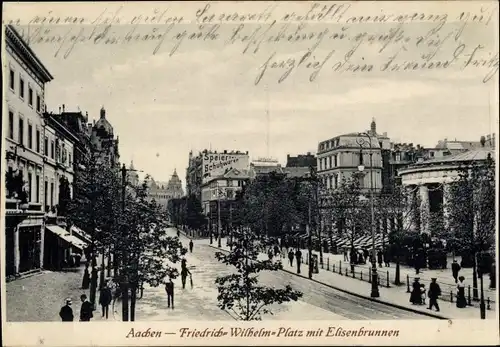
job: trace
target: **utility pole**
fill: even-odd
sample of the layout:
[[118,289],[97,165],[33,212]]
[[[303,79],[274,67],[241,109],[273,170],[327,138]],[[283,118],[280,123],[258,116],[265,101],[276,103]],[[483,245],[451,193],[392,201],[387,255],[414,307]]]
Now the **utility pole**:
[[232,204],[230,200],[230,207],[229,205],[230,213],[229,227],[230,237],[230,250],[232,250],[233,237],[232,220]]
[[221,245],[221,216],[220,211],[221,207],[220,202],[220,189],[217,181],[217,200],[218,206],[217,210],[218,216],[218,246],[220,249]]
[[308,207],[308,222],[306,226],[306,230],[308,234],[308,260],[309,264],[308,271],[308,279],[312,279],[313,270],[313,266],[312,245],[312,234],[310,225],[311,223],[311,205],[310,200],[309,198]]
[[[122,275],[122,304],[122,321],[129,321],[129,299],[128,276],[128,256],[126,248],[125,242],[127,234],[125,225],[122,220]],[[126,185],[126,168],[124,163],[121,170],[122,178],[122,216],[126,215],[125,214]]]

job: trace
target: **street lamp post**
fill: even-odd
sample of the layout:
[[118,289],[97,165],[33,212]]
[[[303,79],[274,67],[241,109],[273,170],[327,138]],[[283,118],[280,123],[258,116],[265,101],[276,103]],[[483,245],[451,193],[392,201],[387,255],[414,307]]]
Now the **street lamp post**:
[[220,207],[221,209],[220,202],[220,190],[218,180],[217,183],[217,200],[218,206],[217,210],[218,216],[218,225],[217,223],[218,231],[218,246],[220,249],[221,245],[221,220]]
[[370,165],[370,200],[371,220],[370,225],[372,241],[372,262],[371,285],[371,298],[378,298],[380,295],[378,287],[378,276],[376,264],[376,259],[375,236],[374,221],[375,219],[374,214],[373,179],[373,163],[372,140],[371,136],[367,133],[360,133],[356,141],[361,147],[360,154],[360,164],[358,168],[361,173],[364,169],[362,158],[362,151],[364,143],[367,142],[360,136],[366,136],[369,140],[369,145],[370,153],[369,151]]

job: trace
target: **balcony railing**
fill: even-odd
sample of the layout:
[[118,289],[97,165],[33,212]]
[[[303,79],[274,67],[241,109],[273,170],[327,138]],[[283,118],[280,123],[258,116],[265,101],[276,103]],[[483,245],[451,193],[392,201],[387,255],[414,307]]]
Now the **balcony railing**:
[[66,227],[67,225],[67,221],[66,217],[62,216],[47,215],[45,218],[46,224],[53,225],[57,225],[62,227]]

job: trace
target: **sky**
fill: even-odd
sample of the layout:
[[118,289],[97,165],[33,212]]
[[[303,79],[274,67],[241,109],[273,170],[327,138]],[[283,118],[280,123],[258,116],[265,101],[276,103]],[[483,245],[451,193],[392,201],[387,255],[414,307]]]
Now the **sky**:
[[[94,43],[90,40],[76,44],[65,59],[63,52],[69,47],[66,43],[56,56],[59,43],[40,43],[32,36],[30,46],[54,77],[46,87],[47,110],[56,112],[63,103],[67,111],[81,110],[89,113],[89,119],[98,119],[100,107],[105,106],[107,116],[120,140],[119,147],[121,161],[128,165],[133,159],[135,167],[161,181],[167,181],[175,168],[184,184],[189,152],[206,149],[248,151],[252,158],[273,156],[285,165],[287,154],[294,155],[317,151],[318,142],[345,133],[368,130],[372,117],[376,119],[378,133],[386,132],[393,141],[421,144],[430,148],[443,138],[475,141],[498,128],[496,104],[498,73],[486,83],[481,82],[492,67],[460,68],[458,61],[453,68],[404,72],[334,73],[324,67],[314,81],[310,82],[311,69],[296,69],[280,84],[277,80],[285,70],[268,66],[261,81],[255,86],[255,81],[265,62],[275,52],[274,59],[284,60],[303,57],[312,43],[261,45],[257,53],[242,53],[246,44],[225,45],[222,41],[184,41],[172,56],[173,41],[164,43],[159,51],[153,54],[156,42],[108,45]],[[460,38],[466,46],[461,64],[476,43],[485,46],[481,53],[486,57],[498,57],[494,27],[469,24]],[[65,16],[85,13],[89,19],[104,10],[103,6],[92,5],[93,16],[75,7],[39,7],[31,4],[28,11],[21,5],[7,8],[7,15],[27,19],[46,13],[50,9]],[[323,41],[313,53],[312,60],[322,61],[331,50],[335,50],[325,67],[343,59],[350,46],[339,41]],[[356,52],[357,58],[379,65],[389,57],[391,52],[375,53],[382,47],[365,45]],[[420,23],[409,23],[403,30],[413,39],[433,27]],[[460,42],[441,46],[436,59],[449,59]],[[348,29],[361,31],[389,31],[389,25],[370,24],[365,26],[359,25]],[[309,31],[341,30],[338,23],[306,25]],[[228,37],[237,25],[224,24],[218,29],[221,37]],[[132,27],[122,24],[111,27],[118,37],[125,35]],[[176,25],[169,33],[196,30],[196,24]],[[418,58],[424,49],[407,48],[405,59]],[[45,26],[53,33],[65,34],[69,25]],[[19,31],[33,35],[38,27],[32,22],[31,26],[21,25]],[[88,33],[93,26],[74,26],[73,34],[81,29]],[[186,5],[183,11],[193,14],[198,8]],[[182,11],[175,6],[169,9],[170,16]],[[139,31],[150,31],[153,26],[139,25]],[[220,5],[209,10],[216,12],[225,9]],[[260,11],[266,8],[265,3],[260,3]],[[113,3],[106,13],[113,13]],[[442,29],[440,38],[445,37],[446,31]]]

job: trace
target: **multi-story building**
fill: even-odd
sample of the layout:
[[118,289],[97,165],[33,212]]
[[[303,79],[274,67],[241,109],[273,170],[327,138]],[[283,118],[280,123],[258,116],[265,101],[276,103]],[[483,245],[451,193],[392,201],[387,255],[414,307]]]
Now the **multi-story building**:
[[[319,143],[317,155],[317,171],[320,182],[321,189],[335,189],[340,185],[343,179],[348,179],[354,174],[358,174],[359,165],[363,164],[365,168],[364,174],[358,175],[361,188],[365,190],[370,189],[370,177],[372,174],[373,180],[373,187],[376,192],[381,190],[383,186],[382,177],[383,166],[382,155],[382,150],[386,149],[390,149],[390,141],[386,134],[380,135],[376,132],[376,124],[374,119],[371,124],[370,130],[366,132],[369,136],[358,133],[350,133],[338,136]],[[370,154],[372,157],[372,165],[370,168]]]
[[186,172],[186,192],[188,196],[195,194],[194,195],[202,202],[202,192],[201,188],[205,183],[213,178],[225,173],[227,169],[236,168],[240,170],[248,170],[249,166],[249,159],[248,152],[234,151],[229,151],[225,150],[221,152],[204,149],[195,156],[192,151],[189,154],[189,163]]
[[43,139],[45,124],[42,116],[44,111],[45,85],[54,78],[13,27],[9,25],[5,27],[5,36],[6,58],[5,70],[8,76],[7,89],[5,93],[8,114],[3,118],[5,123],[3,127],[7,160],[4,166],[7,172],[6,183],[6,208],[5,229],[6,241],[5,245],[6,263],[6,276],[14,276],[35,269],[43,268],[44,211],[43,198],[48,192],[44,189],[44,143]]
[[118,152],[119,139],[114,137],[114,131],[112,126],[106,118],[106,111],[103,106],[100,111],[100,117],[98,121],[93,124],[91,132],[91,140],[93,151],[98,152],[98,160],[114,168],[119,168],[119,150]]
[[291,156],[287,153],[287,160],[286,167],[311,167],[316,168],[317,166],[317,159],[315,155],[309,152],[306,154],[300,154],[297,156]]
[[149,199],[154,200],[160,205],[166,209],[168,205],[169,200],[181,198],[184,194],[182,187],[182,183],[180,179],[177,174],[176,170],[174,168],[174,172],[168,182],[164,182],[156,181],[151,177],[148,182],[148,195]]

